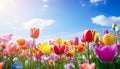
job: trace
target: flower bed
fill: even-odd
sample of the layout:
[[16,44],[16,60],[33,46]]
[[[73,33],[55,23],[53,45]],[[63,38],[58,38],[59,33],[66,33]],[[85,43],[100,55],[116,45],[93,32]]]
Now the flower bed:
[[116,34],[115,35],[110,32],[107,31],[109,30],[104,30],[102,35],[99,33],[93,30],[86,30],[81,38],[76,37],[72,40],[70,40],[66,41],[61,38],[59,38],[55,40],[51,41],[53,40],[47,41],[49,42],[37,43],[35,42],[39,36],[39,28],[31,28],[30,33],[32,40],[28,40],[24,38],[19,38],[21,39],[16,40],[16,42],[12,42],[12,38],[13,34],[4,35],[0,37],[0,69],[120,69],[120,39],[119,33],[120,35],[120,27],[119,27],[114,23],[112,26],[113,29]]

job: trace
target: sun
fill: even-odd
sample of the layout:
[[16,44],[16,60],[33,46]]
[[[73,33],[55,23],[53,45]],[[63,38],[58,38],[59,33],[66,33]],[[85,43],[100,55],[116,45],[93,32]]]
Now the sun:
[[0,0],[0,10],[3,10],[10,6],[14,1],[15,0]]

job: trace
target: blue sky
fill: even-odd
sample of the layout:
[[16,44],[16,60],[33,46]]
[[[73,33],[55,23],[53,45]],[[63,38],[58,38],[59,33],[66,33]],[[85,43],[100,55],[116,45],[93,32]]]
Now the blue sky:
[[7,34],[12,33],[14,34],[13,39],[14,40],[23,37],[27,39],[30,39],[29,32],[30,27],[35,26],[39,27],[41,29],[40,36],[38,39],[39,42],[46,41],[51,39],[55,39],[59,37],[61,37],[66,40],[71,39],[72,39],[76,36],[78,36],[80,38],[84,30],[89,29],[93,29],[101,33],[103,30],[108,29],[110,32],[111,30],[111,25],[114,21],[115,22],[120,26],[120,9],[119,5],[120,1],[118,0],[0,0],[0,32],[1,30],[0,34]]

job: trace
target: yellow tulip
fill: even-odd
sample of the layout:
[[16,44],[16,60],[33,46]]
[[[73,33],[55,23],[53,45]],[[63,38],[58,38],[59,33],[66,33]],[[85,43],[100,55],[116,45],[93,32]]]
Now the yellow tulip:
[[111,45],[115,43],[115,38],[113,34],[111,33],[107,33],[109,34],[105,34],[103,37],[103,43],[107,45]]
[[63,39],[61,38],[59,38],[55,40],[58,45],[60,45],[64,43]]
[[73,55],[75,52],[75,50],[74,49],[70,49],[69,52],[69,53]]
[[38,48],[42,53],[47,54],[51,53],[51,50],[52,46],[48,45],[50,44],[46,42],[38,46]]

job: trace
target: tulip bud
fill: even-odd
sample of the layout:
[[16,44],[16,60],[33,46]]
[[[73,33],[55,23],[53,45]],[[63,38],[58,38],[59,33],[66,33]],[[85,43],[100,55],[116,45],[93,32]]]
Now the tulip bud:
[[104,35],[109,33],[108,30],[104,30],[103,32],[103,36]]
[[116,26],[117,28],[117,24],[115,23],[112,24],[112,28],[114,31]]
[[81,41],[81,42],[85,42],[84,34],[83,36],[82,34]]
[[111,33],[107,33],[109,34],[105,34],[103,37],[103,43],[107,45],[111,45],[115,43],[115,38],[113,34]]
[[30,33],[31,37],[35,39],[39,37],[39,28],[33,27],[32,29],[31,27]]
[[79,40],[78,37],[75,37],[74,41],[74,45],[78,45],[79,44]]

